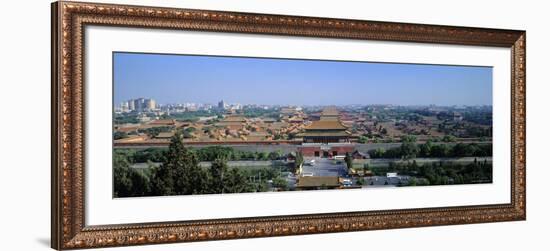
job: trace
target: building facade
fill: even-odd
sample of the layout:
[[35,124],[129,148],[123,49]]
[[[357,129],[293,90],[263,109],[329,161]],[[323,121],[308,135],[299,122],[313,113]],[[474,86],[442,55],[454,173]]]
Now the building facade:
[[218,109],[221,110],[225,110],[226,107],[226,103],[222,100],[218,102]]
[[153,99],[139,98],[137,99],[132,99],[121,103],[121,110],[124,112],[133,112],[131,111],[144,112],[153,111],[157,109],[157,105],[155,100]]
[[355,151],[355,147],[351,144],[347,145],[334,145],[328,144],[330,145],[303,145],[298,147],[298,151],[302,153],[303,156],[310,157],[316,157],[331,158],[337,156],[343,156],[348,153],[352,153]]
[[305,128],[305,132],[300,135],[303,139],[303,143],[345,143],[350,141],[351,132],[350,134],[347,130],[347,127],[344,126],[340,120],[340,116],[337,110],[331,108],[327,108],[321,113],[320,120],[316,121],[313,121],[310,125]]

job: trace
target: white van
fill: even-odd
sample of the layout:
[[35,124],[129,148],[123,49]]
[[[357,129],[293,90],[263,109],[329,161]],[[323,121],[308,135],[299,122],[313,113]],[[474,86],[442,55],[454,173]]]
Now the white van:
[[338,160],[344,160],[345,158],[345,156],[343,155],[338,155],[333,157],[335,158],[333,159]]

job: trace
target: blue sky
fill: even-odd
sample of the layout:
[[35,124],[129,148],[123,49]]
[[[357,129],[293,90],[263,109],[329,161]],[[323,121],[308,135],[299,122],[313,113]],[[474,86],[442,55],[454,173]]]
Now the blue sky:
[[355,104],[436,105],[492,105],[492,67],[482,67],[406,64],[279,59],[178,55],[123,53],[115,52],[114,57],[114,100],[116,104],[129,99],[141,97],[152,98],[161,104],[190,102],[216,104],[220,99],[230,103],[280,105],[340,105]]

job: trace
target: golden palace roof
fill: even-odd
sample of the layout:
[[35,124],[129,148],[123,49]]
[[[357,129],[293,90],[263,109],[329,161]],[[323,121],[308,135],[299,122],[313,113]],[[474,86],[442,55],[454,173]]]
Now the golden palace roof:
[[242,123],[246,122],[246,120],[243,116],[239,116],[232,115],[228,116],[227,116],[221,121],[226,122],[242,122]]
[[339,116],[339,113],[337,109],[332,107],[328,107],[330,108],[326,108],[322,111],[321,116]]
[[352,134],[346,131],[308,131],[297,135],[300,137],[348,137]]
[[313,121],[310,125],[305,128],[307,132],[307,130],[343,130],[347,129],[340,121],[336,120],[320,120],[318,121]]

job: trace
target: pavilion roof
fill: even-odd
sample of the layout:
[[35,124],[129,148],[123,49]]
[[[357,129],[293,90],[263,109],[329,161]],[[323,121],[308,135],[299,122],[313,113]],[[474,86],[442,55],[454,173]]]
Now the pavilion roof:
[[321,116],[320,119],[322,121],[337,121],[340,119],[336,116]]
[[339,116],[339,112],[336,108],[332,107],[327,107],[329,108],[326,108],[322,111],[321,116]]
[[223,122],[246,122],[246,118],[245,120],[244,116],[234,115],[228,115],[230,116],[226,116],[222,121]]
[[318,121],[313,121],[310,125],[305,128],[307,132],[307,130],[345,130],[346,128],[340,121],[336,120],[320,120]]
[[163,132],[159,133],[156,137],[157,138],[172,138],[170,137],[174,136],[174,132]]
[[323,186],[332,187],[336,187],[340,185],[339,181],[339,177],[335,176],[308,176],[304,177],[300,177],[298,181],[297,187],[319,187]]
[[316,131],[314,132],[308,132],[302,133],[297,136],[301,137],[349,137],[350,135],[350,133],[346,131]]
[[297,112],[296,108],[290,107],[283,107],[280,112],[280,113],[285,114],[290,114],[295,113]]

